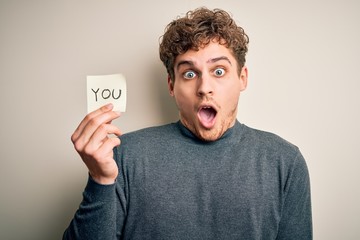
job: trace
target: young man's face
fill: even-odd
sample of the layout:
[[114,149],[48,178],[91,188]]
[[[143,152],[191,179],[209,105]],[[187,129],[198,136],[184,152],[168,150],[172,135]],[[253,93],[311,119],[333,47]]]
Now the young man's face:
[[169,78],[168,81],[170,95],[174,97],[179,110],[181,122],[200,139],[208,141],[214,141],[221,137],[226,130],[234,125],[236,119],[238,102],[240,93],[246,88],[247,82],[247,68],[243,67],[239,76],[237,63],[229,49],[217,42],[211,42],[199,51],[189,50],[175,59],[174,69],[175,75],[175,80],[173,84]]

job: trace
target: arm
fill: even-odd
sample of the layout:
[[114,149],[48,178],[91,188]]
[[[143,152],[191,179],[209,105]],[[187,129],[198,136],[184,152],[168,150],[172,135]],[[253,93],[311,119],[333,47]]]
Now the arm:
[[96,182],[89,176],[88,182],[83,193],[83,199],[74,217],[69,226],[64,233],[63,238],[64,240],[77,239],[84,239],[89,240],[94,239],[116,239],[116,233],[117,229],[116,222],[116,216],[117,210],[115,184],[105,185],[101,185]]
[[120,116],[118,113],[112,111],[112,104],[103,107],[87,115],[72,135],[71,139],[77,152],[78,152],[89,171],[89,179],[83,194],[83,200],[73,219],[63,235],[63,239],[116,239],[116,231],[117,211],[120,211],[116,191],[116,179],[118,175],[118,167],[113,157],[113,149],[120,144],[120,138],[109,138],[108,134],[120,135],[120,130],[116,127],[111,125],[111,121]]
[[282,213],[277,240],[293,239],[296,240],[312,240],[312,218],[311,203],[310,182],[308,170],[304,159],[300,153],[299,153],[292,165],[286,181],[284,192],[285,196],[283,204]]

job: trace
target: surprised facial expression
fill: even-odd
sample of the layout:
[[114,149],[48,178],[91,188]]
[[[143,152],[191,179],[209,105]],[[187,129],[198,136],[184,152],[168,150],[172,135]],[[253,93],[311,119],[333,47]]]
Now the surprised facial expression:
[[181,122],[194,134],[201,140],[210,141],[214,141],[220,138],[226,130],[233,126],[235,123],[240,92],[246,88],[247,82],[247,68],[243,67],[239,73],[237,62],[229,49],[217,42],[211,41],[209,44],[197,51],[190,50],[176,57],[174,66],[175,78],[173,82],[168,78],[169,94],[174,97],[178,108]]

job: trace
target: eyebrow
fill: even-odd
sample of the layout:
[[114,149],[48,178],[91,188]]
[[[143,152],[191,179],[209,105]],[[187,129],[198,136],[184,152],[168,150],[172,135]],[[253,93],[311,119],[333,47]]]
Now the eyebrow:
[[[222,60],[226,60],[231,66],[232,64],[229,58],[225,56],[219,56],[221,57],[212,58],[205,62],[210,63],[214,63]],[[186,65],[195,66],[194,62],[189,60],[182,60],[184,61],[180,61],[176,66],[176,67],[178,70],[181,65]]]
[[226,60],[231,66],[232,64],[229,58],[225,56],[219,56],[221,57],[213,58],[208,60],[207,63],[211,62],[212,63],[222,60]]
[[194,65],[193,61],[186,60],[182,60],[184,61],[180,61],[176,66],[176,69],[180,69],[178,68],[182,65],[187,65],[194,66]]

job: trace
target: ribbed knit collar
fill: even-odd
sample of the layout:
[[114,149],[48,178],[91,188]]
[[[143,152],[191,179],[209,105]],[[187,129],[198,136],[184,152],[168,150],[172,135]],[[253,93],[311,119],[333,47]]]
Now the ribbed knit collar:
[[225,133],[217,140],[209,142],[201,140],[195,135],[187,128],[182,124],[180,120],[176,123],[182,135],[192,140],[193,141],[210,144],[216,144],[216,143],[230,140],[234,138],[238,138],[236,132],[240,133],[242,124],[237,120],[235,122],[234,126],[233,126],[225,131]]

